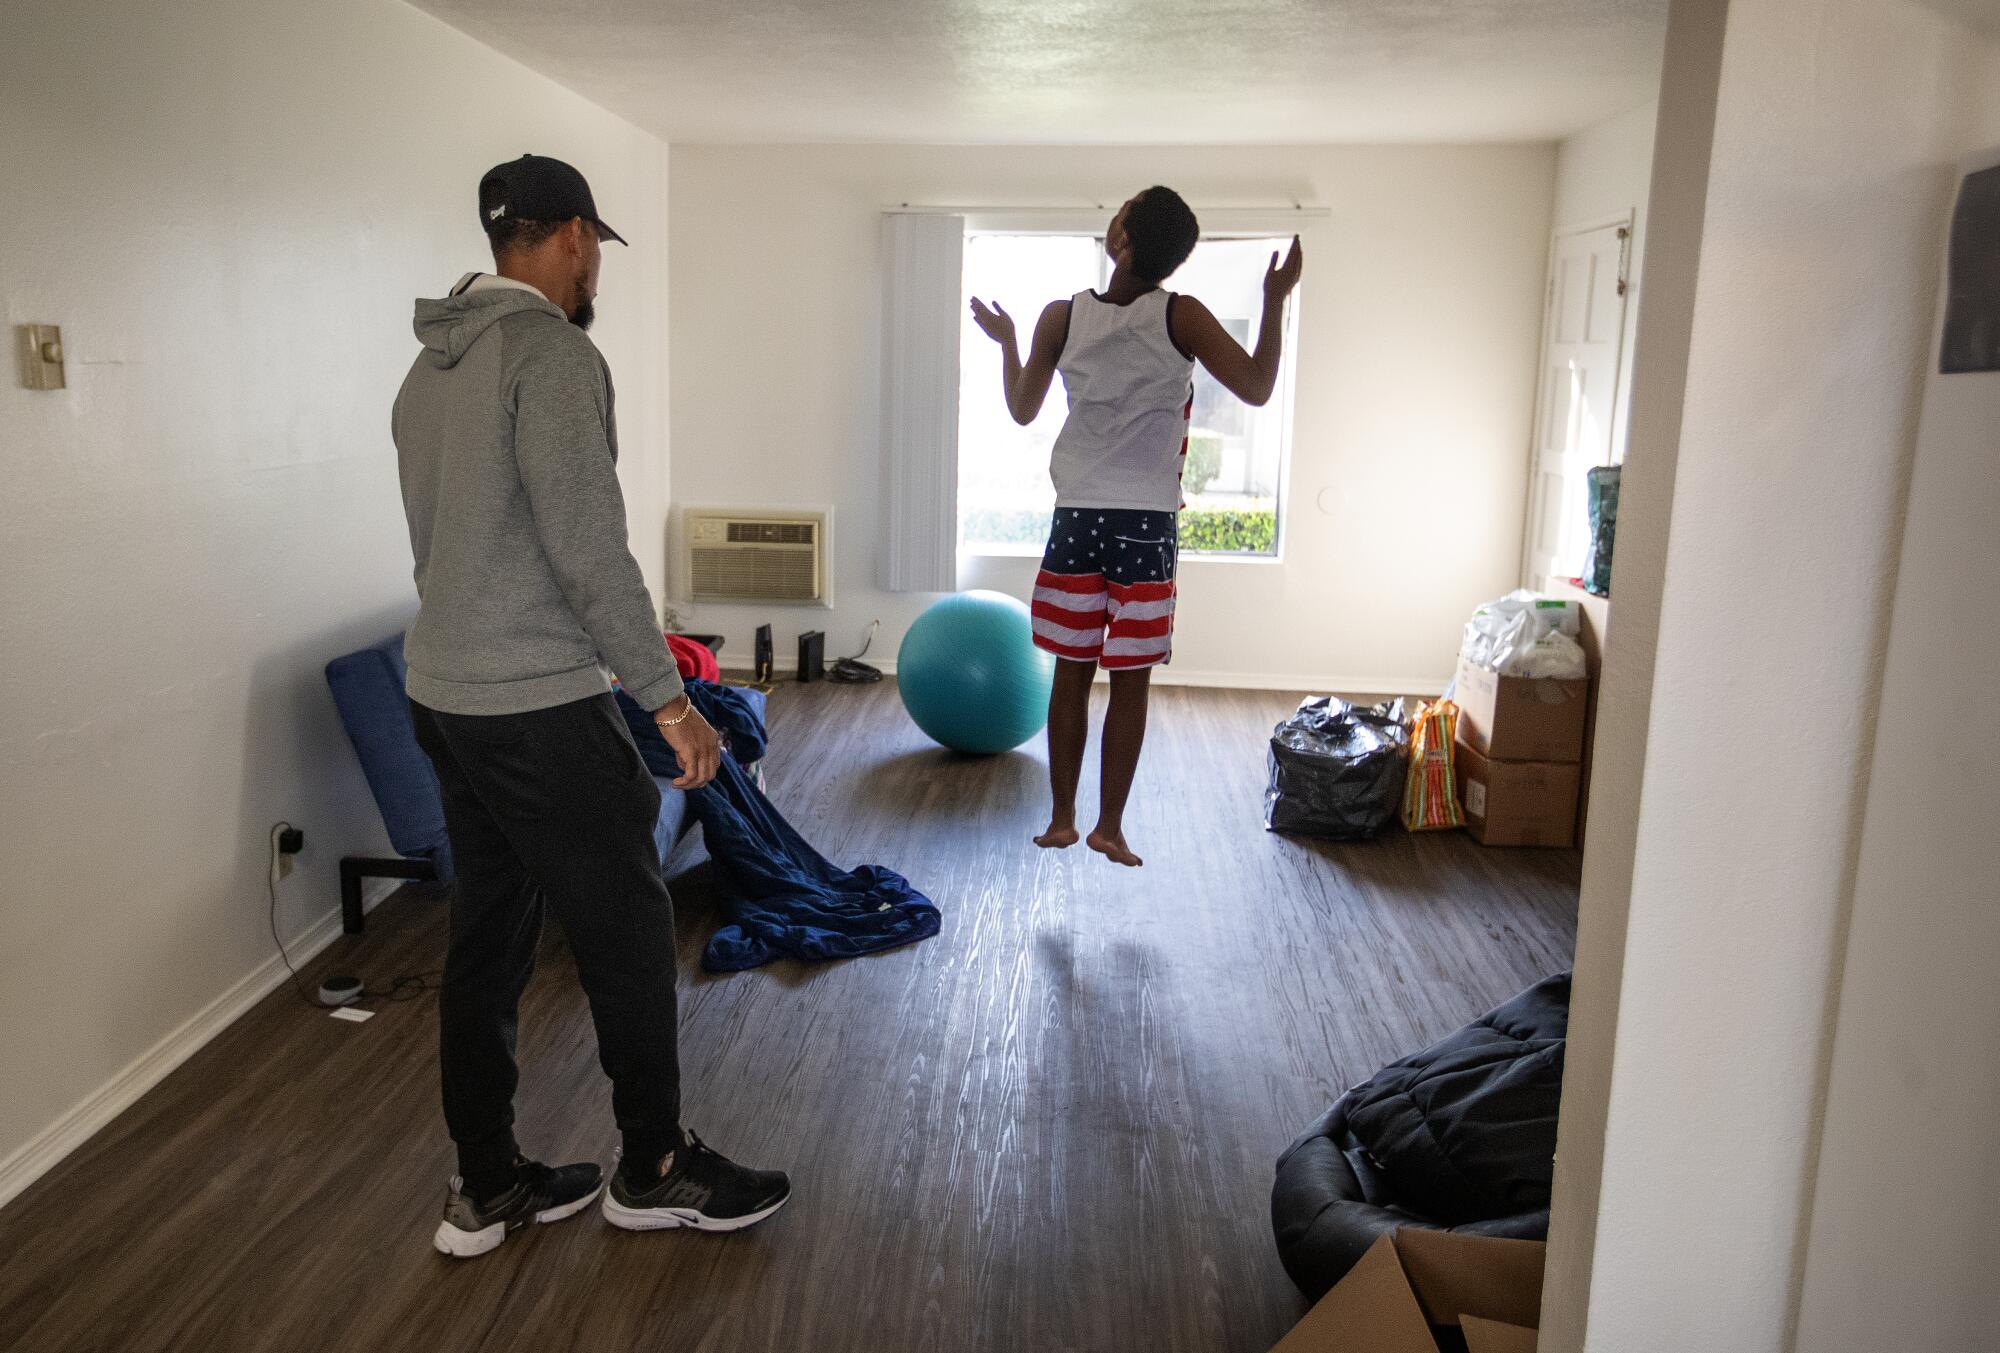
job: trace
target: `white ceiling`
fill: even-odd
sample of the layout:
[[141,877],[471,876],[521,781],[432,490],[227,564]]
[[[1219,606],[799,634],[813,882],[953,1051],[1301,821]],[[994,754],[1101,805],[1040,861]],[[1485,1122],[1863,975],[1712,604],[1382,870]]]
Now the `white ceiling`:
[[1656,93],[1667,0],[413,0],[419,7],[671,142],[1074,143],[1236,144],[1353,141],[1539,140],[1559,137],[1645,102]]

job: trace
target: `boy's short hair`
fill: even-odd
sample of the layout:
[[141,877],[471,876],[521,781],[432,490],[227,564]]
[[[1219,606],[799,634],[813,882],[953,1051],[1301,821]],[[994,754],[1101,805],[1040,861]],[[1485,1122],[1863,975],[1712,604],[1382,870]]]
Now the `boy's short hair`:
[[1169,187],[1155,185],[1133,198],[1123,227],[1132,250],[1132,266],[1142,279],[1156,284],[1165,281],[1187,260],[1199,239],[1199,226],[1195,215],[1181,196]]

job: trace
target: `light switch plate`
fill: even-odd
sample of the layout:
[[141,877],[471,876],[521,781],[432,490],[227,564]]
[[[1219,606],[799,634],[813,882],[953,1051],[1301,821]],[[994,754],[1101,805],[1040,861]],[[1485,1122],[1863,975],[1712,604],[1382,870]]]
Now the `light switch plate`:
[[36,390],[59,390],[66,387],[64,359],[59,325],[17,325],[22,384],[25,388]]

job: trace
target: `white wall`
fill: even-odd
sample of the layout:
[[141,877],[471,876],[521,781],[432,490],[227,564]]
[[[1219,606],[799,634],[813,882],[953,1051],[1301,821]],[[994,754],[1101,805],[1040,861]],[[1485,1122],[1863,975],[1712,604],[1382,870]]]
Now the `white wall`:
[[[10,361],[0,393],[0,766],[0,1150],[1,1201],[137,1083],[93,1100],[129,1064],[223,995],[271,978],[264,878],[269,823],[285,817],[307,830],[303,867],[285,886],[281,926],[299,936],[335,905],[337,857],[387,845],[320,675],[325,660],[401,627],[415,607],[387,416],[414,349],[409,306],[485,258],[472,204],[479,173],[527,149],[571,157],[592,177],[602,209],[638,246],[607,252],[601,339],[618,375],[627,476],[644,561],[657,579],[664,484],[664,146],[416,11],[388,0],[209,0],[173,6],[122,2],[12,10],[0,52],[1,305],[6,323],[59,322],[70,354],[65,392],[20,390]],[[173,1043],[140,1071],[156,1073],[186,1048]]]
[[[1687,168],[1702,119],[1676,103],[1677,81],[1699,82],[1700,60],[1726,8],[1716,0],[1677,0],[1669,48],[1652,262],[1635,401],[1619,573],[1642,603],[1635,622],[1621,590],[1603,698],[1598,765],[1622,768],[1594,784],[1543,1340],[1544,1348],[1774,1350],[1794,1347],[1830,1045],[1859,847],[1935,287],[1937,246],[1955,160],[1975,134],[1991,46],[1907,0],[1734,0],[1727,7],[1702,220],[1667,230],[1668,173]],[[1691,286],[1684,390],[1674,370],[1674,290]],[[1992,1058],[1990,1030],[1956,1030],[1956,1055]],[[1869,1159],[1869,1168],[1925,1179],[1929,1160]],[[1883,1300],[1881,1286],[1860,1284],[1841,1295],[1848,1307]],[[1923,654],[1964,676],[1965,648]],[[1977,872],[1953,876],[1992,897],[1989,879]],[[1698,235],[1698,281],[1684,252]]]
[[1632,375],[1640,306],[1653,153],[1658,107],[1655,100],[1567,138],[1558,145],[1555,192],[1554,227],[1557,231],[1596,226],[1630,212],[1635,220],[1627,255],[1628,279],[1623,338],[1612,434],[1613,461],[1622,461],[1628,438]]
[[[904,628],[932,597],[881,593],[875,584],[879,502],[879,211],[896,203],[1039,207],[1111,204],[1156,180],[1174,184],[1200,209],[1298,202],[1330,208],[1331,219],[1310,229],[1300,331],[1296,424],[1281,565],[1185,559],[1176,658],[1167,678],[1369,690],[1442,688],[1466,613],[1515,581],[1555,156],[1553,146],[1139,149],[675,146],[671,172],[674,485],[677,505],[835,506],[837,555],[834,611],[706,605],[689,613],[690,626],[726,633],[731,657],[747,662],[752,627],[772,619],[782,657],[800,629],[827,629],[829,655],[852,651],[871,618],[885,621],[874,653],[892,656]],[[1034,560],[975,560],[960,582],[1028,594]]]
[[[1823,1140],[1814,1195],[1798,1345],[1802,1349],[1949,1353],[1990,1344],[2000,1326],[1999,1176],[1992,1163],[2000,1092],[2000,854],[1991,827],[1992,805],[2000,802],[2000,768],[1988,722],[1994,673],[2000,670],[2000,627],[1984,619],[2000,592],[2000,552],[1993,548],[1993,523],[2000,518],[2000,477],[1993,460],[2000,429],[2000,374],[1930,375],[1919,433],[1839,1004]],[[1988,44],[1985,87],[2000,90],[2000,44]],[[1980,140],[2000,151],[2000,115],[1988,116]]]
[[1649,297],[1639,322],[1631,414],[1632,454],[1627,463],[1618,539],[1619,583],[1600,680],[1563,1094],[1560,1110],[1540,1342],[1551,1353],[1570,1353],[1584,1344],[1603,1193],[1610,1092],[1654,685],[1654,675],[1700,260],[1727,0],[1673,0],[1657,118],[1659,131],[1649,194],[1649,245],[1641,282]]

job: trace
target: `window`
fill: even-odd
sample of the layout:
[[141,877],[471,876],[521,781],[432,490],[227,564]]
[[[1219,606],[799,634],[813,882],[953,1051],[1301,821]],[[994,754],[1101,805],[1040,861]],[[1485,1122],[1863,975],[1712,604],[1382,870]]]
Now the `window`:
[[[1068,407],[1059,375],[1036,422],[1024,429],[1014,423],[1002,400],[997,347],[970,321],[969,298],[997,300],[1015,320],[1024,354],[1043,305],[1107,282],[1110,268],[1100,236],[1077,234],[1017,234],[974,232],[966,238],[961,332],[959,461],[959,548],[989,554],[1038,554],[1045,541],[1055,496],[1048,472],[1051,450]],[[1197,367],[1180,533],[1183,552],[1270,557],[1277,553],[1280,496],[1291,420],[1291,342],[1287,342],[1286,373],[1271,401],[1262,409],[1247,407]],[[1266,238],[1205,238],[1167,286],[1200,298],[1240,343],[1250,344],[1262,312],[1262,279],[1272,250],[1284,243]]]

